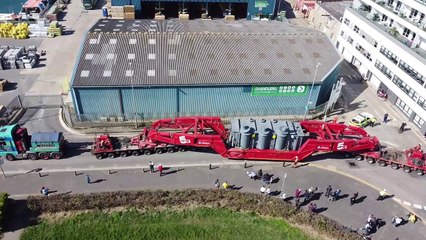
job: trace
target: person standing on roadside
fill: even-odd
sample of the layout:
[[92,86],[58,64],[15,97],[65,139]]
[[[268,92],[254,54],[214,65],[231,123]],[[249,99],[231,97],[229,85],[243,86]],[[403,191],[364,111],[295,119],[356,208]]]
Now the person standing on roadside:
[[86,180],[88,184],[91,184],[92,182],[89,175],[87,173],[86,178]]
[[381,201],[384,200],[387,193],[386,194],[386,189],[383,189],[383,190],[379,192],[379,197],[378,195],[377,201]]
[[327,189],[326,187],[325,197],[329,197],[330,193],[331,193],[332,189],[331,185],[328,185]]
[[351,198],[350,199],[350,205],[352,206],[355,202],[358,196],[358,192],[355,192]]
[[266,192],[266,189],[264,185],[260,188],[260,193],[263,194]]
[[225,190],[230,188],[229,184],[228,184],[226,180],[222,185]]
[[151,174],[152,173],[154,173],[154,162],[153,161],[149,161],[149,166]]
[[389,114],[387,113],[384,114],[383,122],[385,123],[389,122],[388,121]]
[[158,171],[160,172],[160,176],[164,175],[163,174],[163,168],[162,164],[159,164],[158,167]]
[[218,179],[216,179],[214,183],[215,188],[218,189],[220,188],[220,183]]

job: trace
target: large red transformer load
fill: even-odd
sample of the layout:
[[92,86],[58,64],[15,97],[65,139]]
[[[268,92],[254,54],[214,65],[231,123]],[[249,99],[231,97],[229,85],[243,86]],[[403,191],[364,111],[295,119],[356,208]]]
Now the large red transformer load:
[[376,137],[370,137],[363,129],[342,124],[317,121],[304,121],[298,122],[258,119],[232,119],[230,131],[225,128],[219,117],[182,117],[173,119],[162,119],[152,124],[151,128],[146,128],[137,136],[130,139],[125,137],[111,137],[107,135],[102,135],[95,140],[92,152],[99,160],[105,156],[112,158],[118,155],[123,156],[156,153],[179,151],[183,151],[188,148],[210,148],[222,156],[231,159],[260,160],[289,161],[301,161],[316,152],[342,152],[346,154],[356,155],[376,150],[380,144]]

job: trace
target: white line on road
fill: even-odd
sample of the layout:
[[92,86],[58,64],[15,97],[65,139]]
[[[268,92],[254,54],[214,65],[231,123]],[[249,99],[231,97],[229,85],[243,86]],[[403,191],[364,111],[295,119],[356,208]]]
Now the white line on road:
[[402,199],[397,198],[393,198],[393,200],[399,203],[403,202],[400,200]]
[[[112,168],[114,167],[96,167],[92,165],[87,168],[73,168],[51,169],[43,169],[42,172],[45,173],[67,172],[82,171],[92,171],[113,170],[131,170],[138,169],[138,168],[133,165],[131,166],[123,166]],[[206,167],[210,165],[215,166],[236,165],[242,165],[245,163],[241,161],[232,161],[230,162],[225,162],[227,163],[221,162],[206,163],[196,164],[167,164],[166,167],[174,168],[175,167]],[[23,170],[19,169],[18,171],[5,171],[6,174],[16,174],[25,173],[29,171],[27,170]],[[140,165],[139,169],[141,168],[149,168],[148,164],[144,166]]]
[[406,201],[402,202],[405,204],[403,205],[411,206],[411,203]]
[[422,209],[422,206],[418,204],[413,204],[413,207],[418,209]]

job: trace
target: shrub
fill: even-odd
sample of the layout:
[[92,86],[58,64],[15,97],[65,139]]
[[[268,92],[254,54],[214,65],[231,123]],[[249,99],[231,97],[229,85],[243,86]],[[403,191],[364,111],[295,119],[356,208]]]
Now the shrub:
[[0,193],[0,232],[2,232],[3,227],[2,229],[3,224],[5,209],[6,211],[6,206],[8,198],[8,194],[6,193]]
[[145,209],[152,209],[158,207],[180,207],[203,206],[210,206],[246,212],[255,212],[261,215],[275,217],[284,219],[288,222],[303,226],[310,226],[319,233],[330,237],[334,239],[345,240],[363,239],[360,235],[352,232],[335,221],[321,215],[312,214],[304,210],[297,209],[292,205],[277,198],[267,197],[253,193],[244,193],[236,191],[196,189],[189,189],[181,191],[144,191],[122,192],[111,192],[69,195],[53,195],[48,198],[40,196],[30,196],[28,199],[28,208],[32,211],[38,213],[49,213],[96,209],[106,209],[118,207],[125,207]]

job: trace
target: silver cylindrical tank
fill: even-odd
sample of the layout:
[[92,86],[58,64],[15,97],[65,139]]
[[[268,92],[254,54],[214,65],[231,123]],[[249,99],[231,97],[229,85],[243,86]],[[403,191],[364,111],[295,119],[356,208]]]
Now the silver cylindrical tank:
[[265,149],[269,149],[270,142],[271,138],[270,130],[271,129],[267,128],[259,131],[258,139],[257,144],[257,148],[262,150]]
[[246,149],[250,147],[251,136],[252,132],[252,128],[248,126],[244,126],[241,130],[241,134],[240,147],[244,149]]
[[283,150],[285,145],[286,135],[286,127],[283,126],[281,127],[275,131],[276,135],[275,146],[275,150]]

